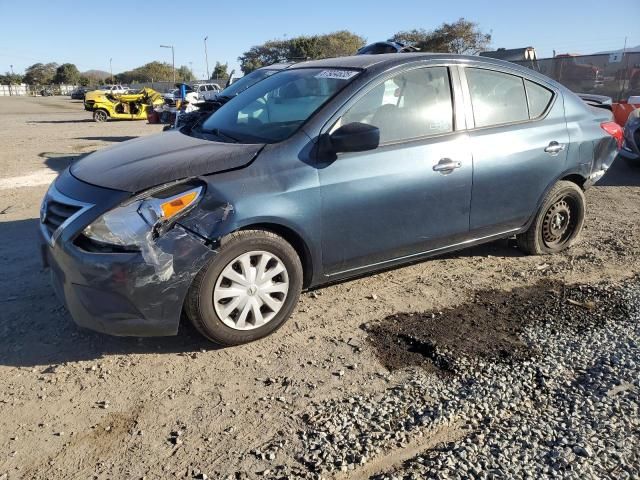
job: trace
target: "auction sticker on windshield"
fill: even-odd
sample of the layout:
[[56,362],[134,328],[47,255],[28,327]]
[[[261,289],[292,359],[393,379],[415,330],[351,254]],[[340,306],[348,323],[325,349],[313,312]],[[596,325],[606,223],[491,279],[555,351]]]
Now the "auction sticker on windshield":
[[315,75],[315,78],[320,78],[341,79],[346,80],[351,78],[359,73],[358,71],[350,70],[324,70],[319,73]]

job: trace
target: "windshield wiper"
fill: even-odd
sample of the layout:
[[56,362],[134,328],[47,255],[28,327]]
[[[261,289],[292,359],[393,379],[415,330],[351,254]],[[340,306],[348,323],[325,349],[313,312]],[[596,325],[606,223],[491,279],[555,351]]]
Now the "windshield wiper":
[[212,134],[221,138],[226,138],[234,143],[238,143],[241,141],[240,140],[230,135],[223,132],[218,128],[213,128],[215,129],[210,129],[208,130],[204,129],[200,130],[204,133],[208,134]]

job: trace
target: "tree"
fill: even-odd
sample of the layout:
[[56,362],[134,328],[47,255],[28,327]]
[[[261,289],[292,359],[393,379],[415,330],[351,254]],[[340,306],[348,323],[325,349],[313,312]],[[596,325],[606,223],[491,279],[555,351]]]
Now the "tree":
[[78,82],[80,86],[89,86],[91,83],[91,79],[88,77],[84,75],[81,75],[79,78]]
[[[118,82],[125,83],[146,83],[156,81],[173,81],[173,68],[170,64],[162,62],[154,61],[134,69],[117,74],[115,77]],[[192,71],[187,66],[180,66],[176,71],[176,81],[182,81],[187,82],[193,80],[194,76]]]
[[222,79],[225,83],[229,75],[228,72],[228,64],[226,63],[223,64],[217,61],[216,62],[211,78],[211,80],[218,79]]
[[55,76],[58,63],[46,63],[48,64],[38,63],[34,64],[26,68],[25,71],[24,82],[30,85],[44,85],[52,83]]
[[412,45],[421,49],[421,51],[430,52],[465,54],[475,55],[487,49],[491,41],[491,33],[482,33],[477,23],[462,18],[452,23],[444,23],[439,27],[431,31],[427,31],[423,29],[417,29],[395,33],[392,40]]
[[338,56],[351,55],[364,45],[364,38],[345,30],[322,35],[302,36],[286,39],[277,39],[268,41],[261,45],[254,46],[238,58],[242,71],[246,74],[260,67],[281,62],[301,61],[311,59],[329,58]]
[[176,70],[176,80],[187,82],[193,81],[195,77],[191,69],[186,66],[181,66],[180,68]]
[[117,80],[122,83],[143,82],[162,81],[173,80],[173,68],[169,63],[154,61],[132,70],[123,72],[116,75]]
[[5,72],[5,74],[4,75],[0,75],[0,84],[3,85],[12,85],[10,84],[18,85],[22,83],[23,81],[23,76],[19,74],[9,72]]
[[78,83],[80,76],[80,72],[74,64],[66,63],[61,65],[56,69],[56,73],[54,79],[54,83],[60,84],[75,85]]

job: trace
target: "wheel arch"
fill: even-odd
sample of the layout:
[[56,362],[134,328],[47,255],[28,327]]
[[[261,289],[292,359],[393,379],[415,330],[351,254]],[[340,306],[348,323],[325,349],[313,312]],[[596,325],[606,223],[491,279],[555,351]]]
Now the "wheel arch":
[[584,185],[587,179],[585,175],[581,172],[576,170],[568,170],[559,175],[550,182],[539,197],[534,210],[526,223],[520,231],[526,231],[531,225],[535,219],[549,191],[560,181],[568,181],[577,185],[581,190],[585,191]]
[[[578,186],[583,190],[585,190],[584,185],[587,179],[586,177],[579,173],[570,173],[556,180],[554,184],[558,181],[568,181],[574,183]],[[552,185],[548,188],[550,188],[554,185]]]
[[248,230],[262,230],[270,232],[280,236],[292,246],[298,255],[301,261],[303,269],[303,288],[307,288],[312,284],[314,276],[314,266],[313,257],[310,249],[307,243],[302,236],[292,228],[278,223],[262,222],[258,223],[253,223],[245,225],[235,231]]

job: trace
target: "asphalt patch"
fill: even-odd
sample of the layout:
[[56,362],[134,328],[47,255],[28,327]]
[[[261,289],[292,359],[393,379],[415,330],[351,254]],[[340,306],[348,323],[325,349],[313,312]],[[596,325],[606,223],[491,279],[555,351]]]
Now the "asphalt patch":
[[533,321],[542,322],[552,322],[563,328],[573,328],[578,332],[596,325],[605,317],[620,318],[619,315],[628,315],[628,307],[619,301],[611,293],[611,286],[606,284],[594,286],[569,286],[560,282],[542,281],[532,286],[521,287],[508,291],[491,289],[478,291],[472,301],[441,311],[402,313],[391,315],[378,322],[371,322],[361,326],[367,333],[367,338],[381,364],[390,370],[416,366],[442,373],[453,373],[450,359],[462,355],[472,358],[482,358],[493,361],[510,362],[534,357],[541,353],[537,346],[527,344],[522,338],[522,330]]

